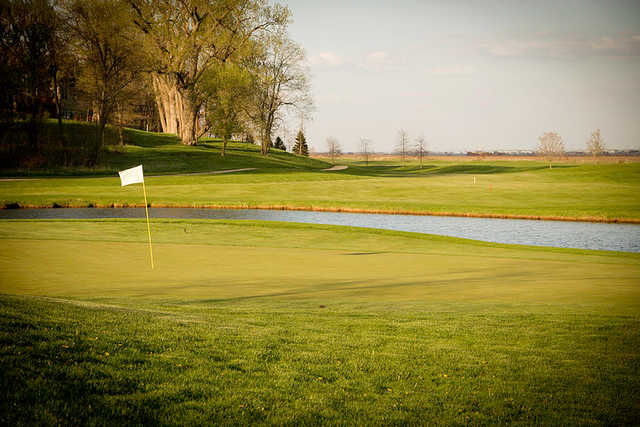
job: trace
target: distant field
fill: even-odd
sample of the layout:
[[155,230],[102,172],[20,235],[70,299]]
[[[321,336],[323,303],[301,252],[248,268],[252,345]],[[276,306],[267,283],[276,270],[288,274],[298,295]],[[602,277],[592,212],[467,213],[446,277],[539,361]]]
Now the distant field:
[[[487,155],[483,156],[477,155],[458,155],[454,156],[448,155],[425,155],[422,162],[427,163],[434,160],[463,162],[468,161],[474,162],[481,161],[532,161],[539,162],[543,161],[540,157],[536,156],[504,155]],[[600,156],[595,160],[590,156],[566,156],[556,159],[555,162],[560,163],[592,164],[615,163],[633,163],[640,162],[640,156],[629,156],[608,155]],[[356,162],[363,165],[365,161],[364,155],[357,153],[352,154],[341,154],[334,159],[335,163],[346,162]],[[386,161],[401,162],[401,156],[396,154],[385,154],[376,153],[369,156],[369,161]],[[413,154],[406,157],[405,162],[411,165],[419,164],[419,157]],[[331,161],[331,157],[325,153],[316,153],[311,157],[325,161]]]
[[353,228],[245,221],[153,221],[152,226],[157,270],[150,270],[145,224],[137,220],[73,221],[5,221],[0,222],[0,364],[0,421],[4,424],[91,424],[95,423],[160,424],[218,423],[477,424],[634,424],[640,415],[640,255],[619,253],[510,246],[434,236]]

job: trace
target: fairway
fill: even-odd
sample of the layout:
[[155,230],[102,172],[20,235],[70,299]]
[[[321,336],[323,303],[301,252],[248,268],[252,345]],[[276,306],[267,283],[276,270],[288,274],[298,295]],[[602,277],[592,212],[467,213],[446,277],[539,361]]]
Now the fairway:
[[[117,171],[143,164],[149,204],[156,207],[214,207],[294,209],[449,215],[640,222],[640,163],[633,156],[615,163],[595,164],[582,158],[554,162],[552,169],[541,159],[522,160],[470,159],[464,156],[425,159],[422,168],[414,158],[404,164],[398,160],[362,162],[351,158],[337,159],[337,165],[349,165],[347,169],[325,171],[333,165],[320,159],[309,158],[274,149],[266,156],[261,156],[259,146],[243,143],[229,143],[225,157],[220,156],[221,142],[207,139],[195,146],[181,145],[175,136],[125,129],[126,146],[109,145],[102,166],[91,169],[74,168],[46,170],[3,170],[0,174],[10,178],[0,179],[0,207],[80,207],[143,206],[140,188],[120,187]],[[68,121],[69,130],[88,132],[88,125]],[[238,169],[235,173],[209,173]]]
[[2,422],[91,423],[107,418],[115,422],[175,424],[194,423],[427,423],[630,424],[640,415],[640,318],[640,254],[510,246],[419,234],[341,227],[245,221],[200,221],[156,220],[152,225],[156,270],[150,270],[144,222],[133,220],[75,221],[5,221],[0,224],[0,280],[2,320],[2,375]]

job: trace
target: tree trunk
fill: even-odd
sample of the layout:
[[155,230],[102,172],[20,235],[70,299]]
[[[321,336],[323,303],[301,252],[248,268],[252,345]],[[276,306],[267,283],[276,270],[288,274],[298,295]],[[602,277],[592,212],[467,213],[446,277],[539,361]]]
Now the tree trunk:
[[179,134],[180,120],[180,115],[182,100],[175,83],[168,75],[152,74],[152,80],[160,122],[163,133],[168,133]]
[[181,94],[180,113],[181,120],[180,121],[181,125],[179,131],[180,131],[179,135],[181,140],[184,145],[197,145],[196,128],[196,123],[198,116],[198,112],[199,108],[192,103],[188,94]]
[[97,165],[104,145],[106,121],[101,118],[96,125],[96,140],[91,154],[89,160],[89,166],[93,167]]
[[54,99],[55,103],[58,126],[62,135],[62,127],[61,106],[60,93],[60,88],[58,84],[57,71],[53,71]]
[[122,106],[119,102],[117,108],[118,108],[119,122],[118,131],[119,129],[119,142],[120,146],[124,146],[123,133],[123,117]]

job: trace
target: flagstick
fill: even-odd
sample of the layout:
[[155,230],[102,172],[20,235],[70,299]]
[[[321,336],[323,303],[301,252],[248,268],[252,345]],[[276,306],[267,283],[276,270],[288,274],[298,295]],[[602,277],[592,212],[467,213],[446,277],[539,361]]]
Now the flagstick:
[[149,242],[150,254],[152,270],[154,269],[153,255],[152,250],[151,236],[150,231],[150,227],[148,209],[148,205],[146,195],[146,190],[144,180],[142,181],[143,185],[143,190],[145,202],[145,207],[147,223],[148,233]]

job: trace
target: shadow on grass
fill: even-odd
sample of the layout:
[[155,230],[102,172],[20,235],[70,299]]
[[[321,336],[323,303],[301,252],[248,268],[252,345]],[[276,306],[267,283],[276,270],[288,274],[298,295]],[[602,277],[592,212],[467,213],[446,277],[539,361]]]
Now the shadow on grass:
[[[416,177],[435,176],[459,174],[467,174],[484,175],[495,174],[516,173],[548,169],[548,166],[542,165],[511,166],[486,164],[487,165],[467,164],[446,166],[425,165],[421,168],[416,166],[408,167],[389,165],[355,166],[351,166],[347,169],[341,171],[337,171],[336,174],[354,175],[372,177]],[[577,166],[571,165],[558,165],[553,168],[571,168]]]

